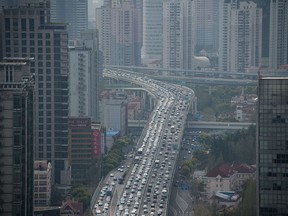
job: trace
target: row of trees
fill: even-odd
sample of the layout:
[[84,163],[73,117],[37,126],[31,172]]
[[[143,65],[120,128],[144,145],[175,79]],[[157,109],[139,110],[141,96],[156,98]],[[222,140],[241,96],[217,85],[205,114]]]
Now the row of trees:
[[112,146],[106,157],[104,157],[103,162],[103,173],[104,177],[106,175],[112,170],[119,166],[123,160],[125,155],[130,147],[134,145],[133,140],[127,137],[123,137],[119,139],[115,141],[115,142]]

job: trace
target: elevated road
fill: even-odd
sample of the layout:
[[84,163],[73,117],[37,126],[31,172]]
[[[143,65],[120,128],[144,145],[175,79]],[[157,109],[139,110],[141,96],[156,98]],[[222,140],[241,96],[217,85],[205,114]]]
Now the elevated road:
[[[248,129],[250,125],[255,125],[255,123],[245,122],[217,122],[197,121],[189,121],[185,123],[185,128],[190,129],[212,129],[227,130],[231,130]],[[145,120],[129,120],[128,123],[128,127],[143,127],[146,125],[147,121]]]

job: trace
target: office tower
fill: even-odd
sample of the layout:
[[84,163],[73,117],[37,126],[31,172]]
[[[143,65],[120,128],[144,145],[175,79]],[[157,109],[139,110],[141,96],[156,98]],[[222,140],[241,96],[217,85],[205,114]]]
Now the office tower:
[[193,65],[195,34],[195,20],[193,19],[195,14],[194,10],[195,8],[194,1],[182,0],[164,0],[163,3],[163,68],[188,69],[192,69]]
[[230,13],[231,9],[237,8],[237,4],[238,0],[219,0],[219,48],[219,52],[218,67],[220,71],[227,71],[228,67],[228,58],[230,54],[228,49],[229,43],[230,37],[229,39],[230,29],[230,22],[229,24],[230,18]]
[[110,65],[137,66],[141,65],[141,42],[142,40],[141,9],[136,7],[133,1],[114,1],[110,2],[104,2],[104,6],[96,10],[96,27],[99,32],[99,39],[100,49],[103,53],[104,64]]
[[91,116],[90,97],[91,93],[90,88],[91,89],[90,85],[91,75],[91,49],[82,46],[82,47],[69,48],[69,105],[70,109],[69,110],[69,116],[79,117],[82,116]]
[[107,3],[109,2],[104,3],[104,5],[100,8],[96,8],[95,14],[96,18],[96,29],[98,30],[99,34],[99,49],[102,51],[103,55],[103,64],[106,65],[110,65],[112,64],[111,59],[111,6]]
[[218,11],[219,9],[219,0],[195,0],[195,8],[196,16],[195,14],[196,24],[196,36],[195,49],[196,53],[198,53],[203,49],[208,52],[214,52],[218,51],[218,27],[219,21],[218,23],[219,15]]
[[224,13],[221,21],[222,25],[220,29],[221,31],[220,42],[221,48],[219,48],[219,68],[220,70],[236,72],[245,72],[248,68],[255,67],[259,67],[261,62],[262,34],[262,10],[258,8],[254,2],[250,1],[239,2],[239,4],[236,8],[232,2],[229,6],[225,2],[222,8]]
[[82,31],[87,29],[88,27],[88,0],[51,0],[51,21],[54,22],[64,22],[68,24],[68,35],[69,39],[79,39]]
[[34,161],[34,205],[35,207],[39,207],[50,206],[51,200],[51,196],[52,176],[52,168],[51,163],[46,160],[41,160],[43,161]]
[[288,107],[288,99],[287,95],[288,89],[288,77],[260,77],[258,83],[258,103],[257,146],[257,206],[257,216],[271,216],[288,215],[287,201],[288,199],[288,187],[287,183],[288,171],[288,130],[286,121],[288,117],[287,111]]
[[281,65],[287,64],[288,62],[288,6],[288,0],[271,0],[270,5],[270,24],[269,47],[269,67],[275,69],[276,69]]
[[162,54],[163,50],[162,43],[162,32],[163,24],[162,20],[163,16],[163,0],[143,0],[143,43],[141,53],[142,64],[147,64],[156,60],[162,60]]
[[33,153],[34,135],[33,131],[34,123],[34,76],[30,76],[30,64],[32,59],[26,58],[6,58],[0,62],[0,149],[0,216],[23,215],[33,215]]
[[68,36],[65,24],[52,24],[46,21],[46,14],[47,8],[40,5],[37,7],[21,7],[4,9],[1,19],[1,57],[33,57],[36,61],[31,63],[31,73],[35,74],[35,105],[36,103],[34,120],[35,124],[35,159],[40,160],[50,160],[53,168],[53,183],[60,183],[60,176],[61,172],[64,168],[65,161],[67,161],[67,151],[68,145],[67,140],[68,126],[67,122],[68,116]]
[[90,49],[91,49],[91,72],[90,76],[91,78],[89,82],[90,86],[90,95],[89,95],[91,103],[90,104],[91,114],[91,118],[92,122],[98,122],[100,121],[99,112],[99,95],[101,91],[104,87],[102,80],[103,78],[103,53],[100,51],[99,46],[99,35],[97,30],[93,29],[81,32],[81,41],[82,45]]

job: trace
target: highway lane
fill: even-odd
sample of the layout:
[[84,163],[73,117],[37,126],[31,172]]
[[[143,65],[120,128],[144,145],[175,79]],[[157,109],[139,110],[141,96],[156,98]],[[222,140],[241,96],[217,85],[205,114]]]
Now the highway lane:
[[[113,78],[121,79],[135,83],[143,87],[147,88],[156,95],[157,100],[157,104],[151,116],[147,130],[144,130],[138,143],[138,148],[129,172],[127,176],[127,180],[121,187],[117,183],[112,186],[110,182],[106,182],[107,187],[102,189],[102,197],[107,199],[104,205],[103,211],[97,215],[106,215],[110,214],[115,215],[150,215],[154,212],[158,215],[166,215],[167,204],[167,200],[169,200],[170,190],[175,169],[175,162],[177,158],[185,122],[189,107],[194,96],[194,92],[188,88],[175,85],[167,84],[144,77],[140,77],[117,71],[108,71],[104,75]],[[104,194],[107,188],[113,186],[113,193],[111,201]],[[118,173],[114,174],[119,178]]]

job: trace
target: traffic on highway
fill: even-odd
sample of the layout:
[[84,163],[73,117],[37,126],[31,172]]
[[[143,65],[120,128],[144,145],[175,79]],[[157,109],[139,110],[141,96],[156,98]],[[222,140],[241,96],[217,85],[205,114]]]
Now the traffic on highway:
[[95,201],[93,211],[93,215],[115,215],[119,216],[126,215],[132,216],[141,215],[167,215],[168,209],[169,198],[177,159],[182,139],[182,133],[191,102],[194,96],[193,90],[183,86],[168,84],[148,78],[142,75],[129,73],[122,70],[111,69],[105,71],[104,76],[134,83],[152,92],[157,100],[157,103],[149,118],[140,138],[137,145],[137,149],[134,154],[129,156],[131,159],[125,161],[124,165],[121,165],[115,172],[111,173],[105,179],[105,183]]

